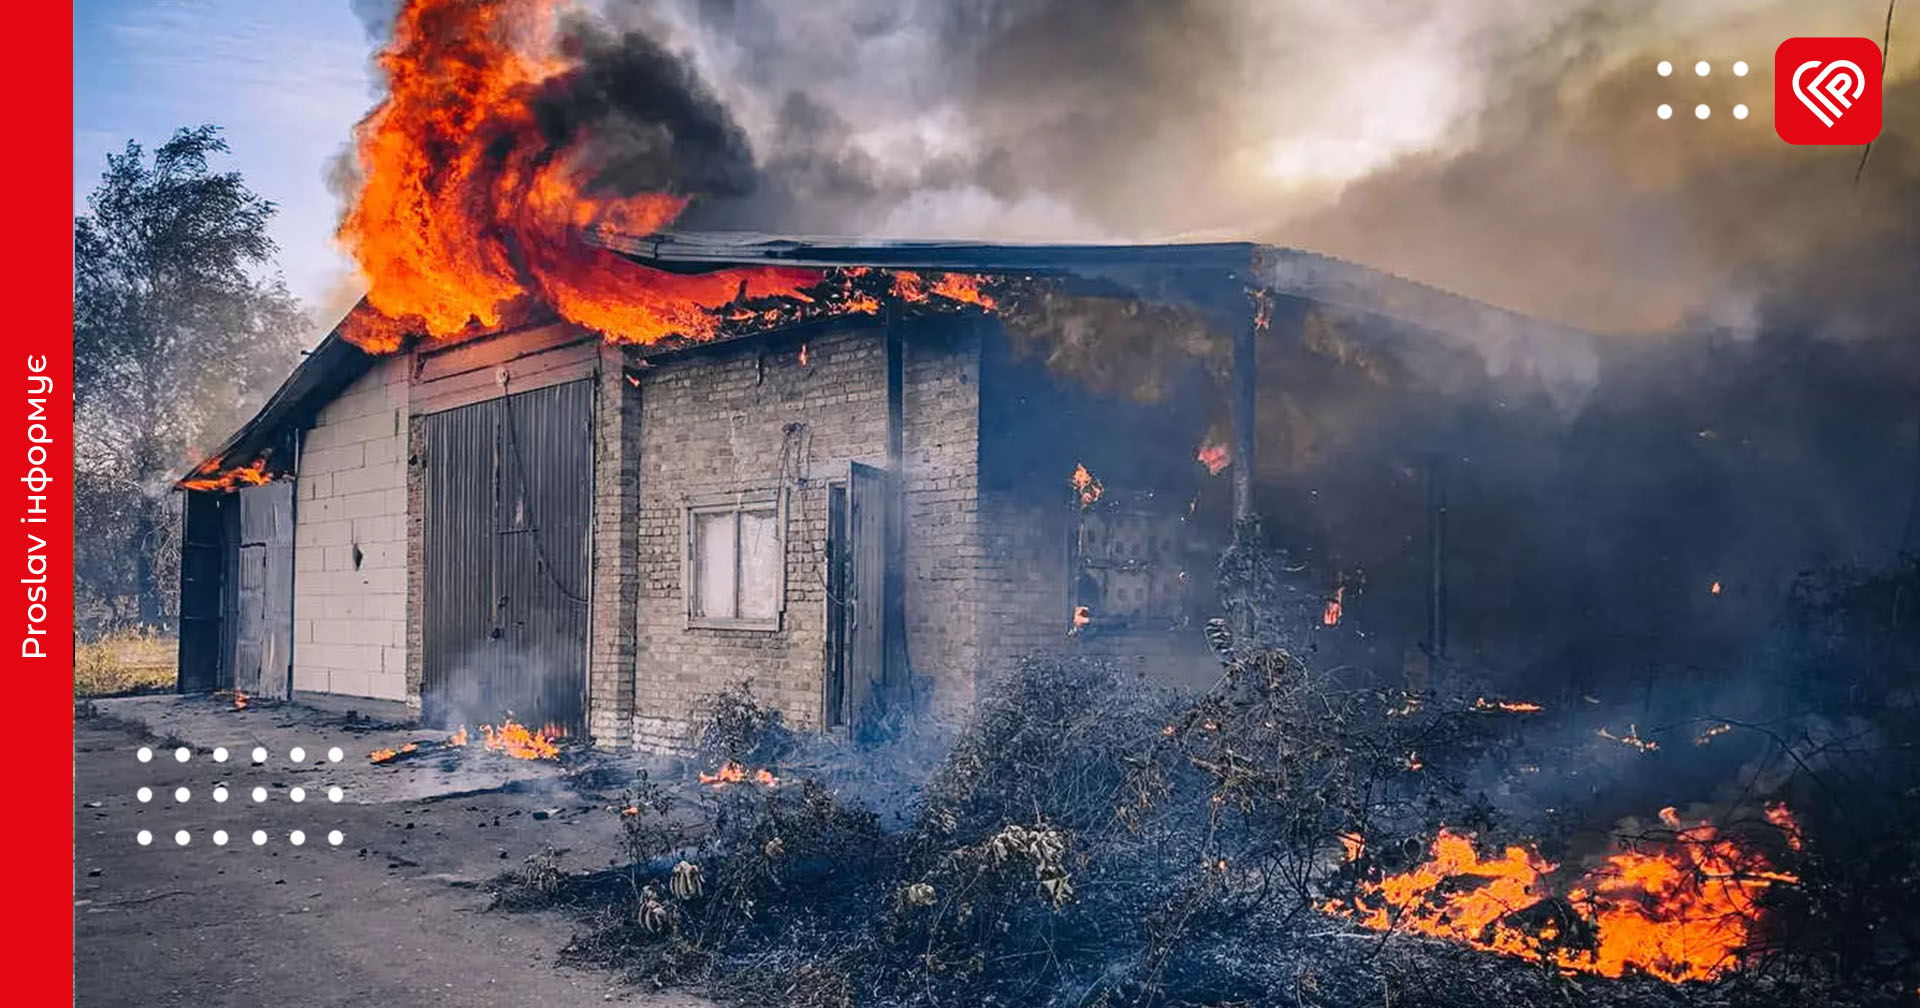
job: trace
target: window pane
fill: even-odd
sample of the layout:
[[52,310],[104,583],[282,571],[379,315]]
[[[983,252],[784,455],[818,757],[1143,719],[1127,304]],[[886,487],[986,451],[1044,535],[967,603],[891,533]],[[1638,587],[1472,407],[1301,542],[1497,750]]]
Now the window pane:
[[760,620],[773,619],[779,611],[779,575],[782,552],[778,534],[776,510],[744,511],[740,513],[740,576],[739,609],[742,618]]
[[730,618],[735,617],[735,570],[734,513],[699,513],[694,515],[694,570],[693,615],[697,617]]

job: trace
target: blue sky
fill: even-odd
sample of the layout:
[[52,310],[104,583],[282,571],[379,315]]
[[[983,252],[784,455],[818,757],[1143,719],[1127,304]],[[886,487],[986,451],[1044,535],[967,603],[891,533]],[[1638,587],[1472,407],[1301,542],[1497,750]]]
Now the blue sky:
[[107,155],[132,138],[151,150],[179,127],[211,122],[223,127],[233,154],[222,167],[240,171],[254,189],[280,206],[273,228],[287,285],[314,311],[324,313],[344,306],[342,289],[351,283],[350,261],[336,249],[331,235],[340,204],[324,181],[329,162],[345,147],[352,127],[374,101],[370,42],[346,0],[76,0],[74,11],[74,208],[83,214],[86,195],[97,183]]

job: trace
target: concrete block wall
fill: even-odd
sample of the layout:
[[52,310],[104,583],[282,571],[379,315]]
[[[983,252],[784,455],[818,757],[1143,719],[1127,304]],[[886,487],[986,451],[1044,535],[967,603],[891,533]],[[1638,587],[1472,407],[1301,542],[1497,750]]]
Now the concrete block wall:
[[403,356],[381,361],[320,410],[313,428],[305,432],[298,466],[295,539],[293,689],[397,700],[406,699],[408,578],[406,456],[408,409],[408,359]]
[[[800,365],[798,338],[763,341],[656,364],[642,374],[640,390],[633,741],[641,749],[660,751],[684,746],[699,698],[746,678],[800,730],[817,730],[822,722],[826,624],[825,561],[828,481],[844,475],[848,461],[885,466],[887,409],[883,334],[876,322],[861,319],[806,338],[807,365]],[[978,629],[967,570],[978,560],[973,471],[977,449],[977,337],[938,331],[937,321],[910,329],[904,372],[908,650],[917,675],[933,678],[935,703],[947,708],[971,696]],[[684,508],[695,497],[782,489],[786,495],[784,614],[778,631],[688,628],[682,585]]]

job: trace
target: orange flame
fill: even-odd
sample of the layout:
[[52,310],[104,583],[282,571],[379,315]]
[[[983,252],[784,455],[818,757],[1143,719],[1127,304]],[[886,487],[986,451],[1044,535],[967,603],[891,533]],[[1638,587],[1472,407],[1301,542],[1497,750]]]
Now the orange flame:
[[748,772],[744,766],[734,761],[727,761],[720,766],[715,773],[702,772],[697,775],[700,783],[717,788],[750,780],[763,787],[777,786],[778,780],[769,770],[763,768]]
[[469,735],[467,727],[463,724],[448,738],[447,745],[454,747],[463,747],[467,745],[469,741]]
[[1077,464],[1070,478],[1070,485],[1076,491],[1082,508],[1092,507],[1104,494],[1104,486],[1086,468],[1083,464]]
[[1083,628],[1091,623],[1090,607],[1083,605],[1074,607],[1072,619],[1072,630],[1076,632]]
[[[1352,900],[1330,899],[1322,910],[1349,917],[1376,931],[1399,929],[1457,941],[1502,954],[1553,964],[1562,970],[1618,977],[1635,969],[1669,981],[1712,979],[1737,965],[1761,916],[1756,900],[1770,885],[1797,883],[1795,876],[1777,871],[1761,852],[1705,823],[1684,827],[1672,808],[1660,811],[1670,835],[1640,849],[1619,850],[1583,877],[1562,902],[1548,903],[1553,894],[1543,878],[1556,867],[1528,848],[1508,845],[1498,857],[1481,857],[1470,834],[1443,829],[1431,845],[1427,861],[1408,871],[1361,883]],[[1360,845],[1341,836],[1349,861],[1357,860]],[[1592,933],[1591,941],[1573,939],[1576,922]],[[1581,918],[1578,922],[1565,919],[1569,908]]]
[[1207,469],[1209,476],[1218,476],[1230,463],[1230,452],[1226,445],[1218,443],[1206,443],[1197,450],[1196,460]]
[[1337,586],[1333,596],[1326,604],[1322,616],[1322,622],[1324,626],[1332,627],[1338,625],[1343,617],[1344,585]]
[[1641,738],[1637,734],[1637,727],[1631,724],[1624,735],[1615,735],[1603,726],[1596,733],[1601,737],[1627,745],[1645,752],[1657,751],[1659,747],[1657,742]]
[[195,477],[182,480],[180,485],[186,489],[200,491],[226,491],[248,486],[260,486],[271,482],[273,477],[265,471],[266,460],[264,456],[247,465],[221,470],[219,459],[210,460],[197,468]]
[[480,725],[486,748],[521,760],[557,759],[560,750],[549,740],[553,737],[546,728],[540,733],[535,733],[508,716],[497,730],[493,725]]
[[[724,325],[777,325],[818,300],[803,288],[829,280],[829,271],[776,267],[738,268],[688,275],[642,267],[586,239],[595,230],[640,236],[658,232],[682,214],[692,197],[671,192],[614,193],[598,182],[590,137],[581,130],[557,131],[536,112],[541,95],[565,89],[581,71],[555,25],[566,0],[509,0],[481,5],[457,0],[405,0],[379,62],[390,92],[355,130],[361,185],[339,228],[339,240],[354,256],[368,284],[367,312],[356,312],[340,330],[345,338],[372,353],[394,353],[410,334],[445,338],[535,317],[542,308],[618,342],[651,344],[670,338],[699,341],[717,338]],[[928,284],[916,275],[901,275],[898,290],[992,310],[996,303],[974,275],[941,274]],[[829,313],[878,312],[877,297],[842,285],[841,298],[818,308]]]
[[1490,701],[1483,697],[1476,699],[1473,705],[1473,710],[1486,711],[1492,711],[1496,710],[1513,713],[1534,713],[1542,711],[1543,707],[1536,703],[1521,701]]
[[370,762],[377,764],[389,762],[401,756],[415,752],[418,747],[416,743],[409,742],[396,749],[392,748],[377,749],[370,753]]

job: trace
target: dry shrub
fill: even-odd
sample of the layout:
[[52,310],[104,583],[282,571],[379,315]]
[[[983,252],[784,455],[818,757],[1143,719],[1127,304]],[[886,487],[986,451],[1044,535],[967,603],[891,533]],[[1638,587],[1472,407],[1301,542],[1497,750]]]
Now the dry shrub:
[[74,696],[90,697],[171,691],[175,686],[177,666],[177,641],[147,628],[114,631],[92,641],[77,644],[74,671]]

